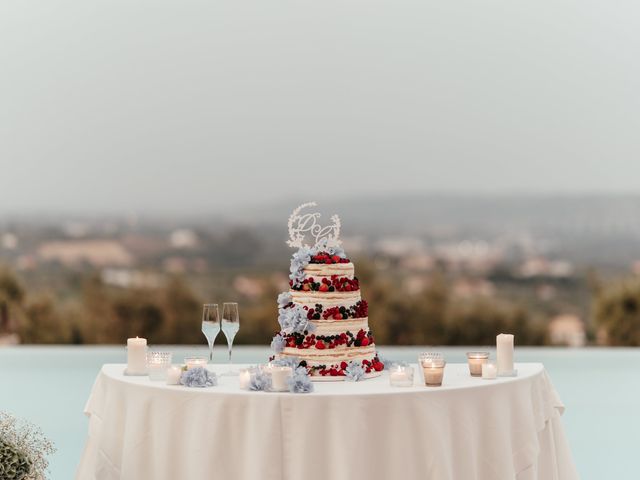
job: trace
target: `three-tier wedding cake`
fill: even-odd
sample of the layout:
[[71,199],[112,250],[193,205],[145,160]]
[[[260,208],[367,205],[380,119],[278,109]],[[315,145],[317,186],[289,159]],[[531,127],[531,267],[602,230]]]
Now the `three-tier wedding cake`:
[[[313,380],[340,380],[348,376],[351,369],[357,369],[364,373],[365,378],[379,375],[384,366],[378,357],[373,337],[368,324],[368,303],[361,298],[359,281],[355,275],[353,263],[348,259],[339,241],[340,221],[336,215],[331,217],[332,224],[324,227],[318,224],[320,213],[301,213],[304,208],[315,206],[315,202],[299,206],[289,218],[289,246],[297,248],[291,260],[289,291],[281,293],[278,298],[280,332],[276,334],[271,345],[278,359],[288,358],[307,368]],[[305,242],[305,236],[313,240],[313,247]]]

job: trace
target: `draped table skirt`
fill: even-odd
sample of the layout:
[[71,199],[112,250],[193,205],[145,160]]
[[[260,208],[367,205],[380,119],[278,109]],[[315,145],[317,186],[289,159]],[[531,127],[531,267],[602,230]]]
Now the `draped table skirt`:
[[219,386],[203,389],[169,386],[141,377],[124,377],[124,365],[105,365],[98,375],[84,412],[89,418],[89,434],[77,474],[77,480],[328,480],[508,480],[572,480],[578,478],[560,418],[564,408],[542,364],[518,364],[519,377],[488,380],[470,377],[466,364],[447,364],[442,388],[422,387],[420,369],[415,365],[415,387],[390,388],[387,375],[360,382],[318,383],[310,394],[252,392],[239,390],[238,377],[219,377]]

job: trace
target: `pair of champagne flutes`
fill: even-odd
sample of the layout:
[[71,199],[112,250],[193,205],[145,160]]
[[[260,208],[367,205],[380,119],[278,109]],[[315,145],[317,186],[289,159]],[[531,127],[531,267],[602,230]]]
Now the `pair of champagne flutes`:
[[239,330],[239,315],[237,303],[224,303],[222,311],[222,319],[220,319],[218,304],[203,304],[202,331],[206,338],[209,346],[210,355],[209,356],[209,362],[213,361],[213,349],[215,340],[221,330],[224,334],[227,340],[229,360],[229,365],[231,365],[232,359],[232,347],[234,338]]

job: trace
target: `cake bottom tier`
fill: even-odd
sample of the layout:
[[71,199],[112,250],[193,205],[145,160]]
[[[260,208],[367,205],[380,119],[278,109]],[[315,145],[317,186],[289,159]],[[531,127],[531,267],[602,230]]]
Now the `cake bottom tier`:
[[371,378],[375,376],[379,376],[384,368],[384,364],[379,359],[375,348],[363,348],[359,353],[351,352],[347,355],[342,354],[324,355],[313,354],[305,355],[304,351],[299,350],[294,353],[283,352],[276,357],[281,358],[295,358],[305,363],[312,380],[320,380],[329,381],[329,379],[336,381],[344,380],[346,377],[346,369],[350,363],[354,362],[361,365],[365,373],[364,378]]

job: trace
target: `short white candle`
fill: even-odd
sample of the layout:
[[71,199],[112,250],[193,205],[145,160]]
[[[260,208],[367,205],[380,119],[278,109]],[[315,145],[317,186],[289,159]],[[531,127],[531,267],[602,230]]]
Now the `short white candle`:
[[239,381],[240,387],[241,389],[248,390],[250,386],[251,379],[252,373],[252,369],[247,368],[245,369],[241,369],[239,375]]
[[272,385],[271,389],[274,391],[288,391],[288,384],[287,380],[291,377],[293,372],[291,367],[283,366],[269,366],[268,371],[271,375]]
[[207,364],[207,358],[203,357],[186,357],[185,360],[186,369],[188,370],[199,367],[206,368]]
[[497,369],[495,364],[491,363],[486,363],[482,365],[482,378],[485,379],[496,379],[497,373]]
[[511,334],[499,334],[496,341],[497,345],[497,375],[513,375],[514,371],[514,364],[513,360],[514,354],[514,336]]
[[440,386],[442,383],[444,371],[444,367],[440,366],[427,366],[423,365],[423,373],[426,386]]
[[147,339],[136,337],[127,339],[127,368],[126,373],[130,375],[147,375],[147,370],[146,356],[147,354]]
[[183,372],[182,368],[176,366],[172,366],[167,370],[166,377],[167,375],[166,382],[167,385],[179,385],[181,376]]
[[482,372],[482,365],[487,363],[489,356],[489,352],[468,352],[467,355],[469,370],[471,376],[481,376]]
[[390,368],[389,382],[391,386],[402,387],[408,387],[413,386],[413,374],[414,372],[412,366],[400,365],[396,365]]

